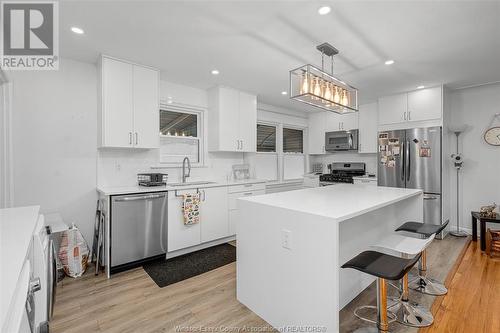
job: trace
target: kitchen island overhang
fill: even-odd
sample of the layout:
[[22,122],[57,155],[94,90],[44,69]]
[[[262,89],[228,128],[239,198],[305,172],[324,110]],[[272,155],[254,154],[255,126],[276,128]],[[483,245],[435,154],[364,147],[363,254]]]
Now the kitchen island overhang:
[[237,227],[237,299],[275,328],[292,327],[311,330],[320,329],[325,332],[339,332],[339,311],[374,281],[372,277],[354,270],[339,268],[343,263],[365,250],[406,221],[423,221],[423,192],[419,190],[347,184],[263,195],[238,200],[239,213]]

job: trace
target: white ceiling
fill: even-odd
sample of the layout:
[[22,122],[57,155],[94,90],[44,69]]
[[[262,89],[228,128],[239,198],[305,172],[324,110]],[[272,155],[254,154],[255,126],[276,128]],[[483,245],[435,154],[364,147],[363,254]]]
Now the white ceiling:
[[[244,1],[72,1],[60,3],[60,56],[95,63],[99,54],[103,53],[160,68],[164,80],[201,88],[222,84],[258,94],[261,102],[302,110],[304,106],[280,94],[288,88],[288,71],[306,63],[320,64],[320,54],[314,47],[323,42],[329,42],[341,51],[335,62],[334,71],[340,78],[359,88],[360,102],[374,101],[378,96],[414,89],[420,85],[429,86],[444,83],[454,88],[491,82],[500,81],[500,1]],[[319,16],[316,9],[325,4],[332,6],[332,12],[324,16]],[[72,25],[85,29],[85,35],[76,35],[69,30]],[[389,66],[383,65],[386,59],[394,59],[396,64]],[[221,72],[215,77],[209,73],[215,67]]]

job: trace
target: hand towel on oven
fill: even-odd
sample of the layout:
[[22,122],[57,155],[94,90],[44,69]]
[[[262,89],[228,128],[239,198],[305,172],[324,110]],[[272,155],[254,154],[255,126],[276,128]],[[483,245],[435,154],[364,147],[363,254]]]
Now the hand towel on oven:
[[183,208],[184,225],[191,225],[199,223],[200,221],[199,211],[200,195],[199,193],[187,193],[182,195],[183,199],[183,205],[182,210]]

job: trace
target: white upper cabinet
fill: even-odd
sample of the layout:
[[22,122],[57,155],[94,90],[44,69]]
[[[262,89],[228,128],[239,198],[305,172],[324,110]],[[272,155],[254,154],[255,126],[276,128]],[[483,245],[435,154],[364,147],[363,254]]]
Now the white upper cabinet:
[[325,154],[325,142],[326,120],[326,112],[310,113],[309,115],[308,124],[308,154]]
[[430,88],[417,90],[412,92],[379,98],[378,103],[379,126],[390,125],[396,125],[391,127],[395,129],[399,127],[404,128],[408,128],[415,125],[416,122],[419,122],[418,126],[423,126],[430,125],[434,126],[439,125],[442,120],[443,101],[442,90],[443,88],[441,86]]
[[132,147],[133,133],[133,69],[130,64],[105,58],[102,58],[101,67],[101,84],[102,88],[101,99],[101,112],[100,116],[101,124],[101,147]]
[[239,94],[239,135],[241,139],[241,151],[248,152],[256,152],[256,134],[257,112],[256,113],[257,105],[256,97],[257,96],[241,92]]
[[421,121],[437,119],[442,119],[442,87],[434,87],[436,88],[423,89],[415,91],[408,93],[408,121]]
[[378,102],[379,110],[379,125],[395,124],[405,122],[407,119],[407,94],[401,94],[397,95],[389,96],[379,98]]
[[359,105],[359,141],[358,153],[377,153],[377,103],[369,103],[371,104]]
[[326,132],[335,131],[346,131],[356,129],[358,129],[358,113],[349,113],[344,115],[331,112],[326,112]]
[[101,147],[140,148],[159,148],[159,72],[154,69],[103,56],[100,61],[101,83],[100,97],[101,103],[99,118],[99,125],[100,135],[99,142]]
[[248,152],[256,152],[256,146],[257,101],[255,95],[247,94],[231,88],[221,87],[217,87],[209,90],[209,101],[208,124],[209,130],[208,145],[209,151]]

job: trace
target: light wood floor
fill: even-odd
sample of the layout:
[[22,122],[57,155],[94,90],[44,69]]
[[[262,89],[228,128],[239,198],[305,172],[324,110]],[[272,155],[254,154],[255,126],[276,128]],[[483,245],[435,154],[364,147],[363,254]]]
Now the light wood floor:
[[259,328],[268,327],[264,321],[236,300],[236,262],[217,269],[163,288],[158,287],[142,268],[118,274],[108,281],[102,273],[99,277],[87,273],[82,279],[77,280],[66,278],[58,288],[53,321],[51,323],[51,332],[57,333],[86,332],[175,332],[177,325],[194,327],[186,332],[200,331],[196,327],[240,327],[245,326]]
[[435,319],[434,325],[427,329],[421,329],[420,333],[500,333],[500,259],[491,259],[480,250],[478,242],[471,242],[454,276],[450,276],[450,281],[447,285],[449,290],[447,295],[436,299],[433,308]]
[[[192,326],[184,331],[193,332],[212,327],[254,327],[263,332],[272,330],[268,324],[236,300],[236,264],[233,263],[201,275],[164,288],[158,288],[142,268],[118,274],[108,281],[103,274],[96,277],[90,272],[80,279],[65,278],[58,287],[54,318],[51,324],[51,331],[56,333],[89,332],[175,332],[178,325],[184,328]],[[437,298],[433,308],[436,320],[432,328],[420,331],[427,333],[443,333],[450,332],[479,333],[500,332],[500,261],[494,261],[479,252],[477,243],[472,243],[464,254],[462,262],[455,267],[456,274],[451,274],[448,279],[449,295]],[[434,272],[439,272],[438,266],[444,266],[451,249],[455,249],[456,256],[465,243],[463,239],[452,239],[433,243],[429,258]],[[361,298],[363,304],[367,304],[363,298],[373,297],[374,292],[367,291]],[[427,297],[417,301],[430,305],[434,299]],[[443,280],[449,268],[444,271],[435,277]],[[349,324],[349,329],[343,331],[348,332],[352,331],[353,326]],[[416,330],[410,329],[403,332],[415,332]],[[395,331],[402,332],[396,325]]]

